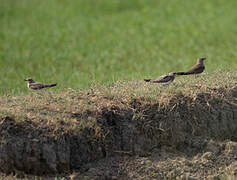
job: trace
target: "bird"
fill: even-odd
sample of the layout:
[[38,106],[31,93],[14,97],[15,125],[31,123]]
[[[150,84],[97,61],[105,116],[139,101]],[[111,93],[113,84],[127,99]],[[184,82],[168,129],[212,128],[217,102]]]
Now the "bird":
[[39,90],[47,88],[56,86],[58,84],[54,83],[56,84],[43,84],[39,82],[35,82],[32,78],[28,78],[23,80],[27,81],[27,85],[29,89],[34,90]]
[[167,85],[171,83],[175,78],[176,74],[176,72],[171,72],[171,73],[164,75],[161,76],[153,80],[154,79],[144,79],[145,82],[155,83],[159,83],[163,85]]
[[206,58],[198,58],[196,64],[189,70],[185,72],[177,72],[176,75],[189,75],[196,74],[200,74],[205,70],[204,61]]

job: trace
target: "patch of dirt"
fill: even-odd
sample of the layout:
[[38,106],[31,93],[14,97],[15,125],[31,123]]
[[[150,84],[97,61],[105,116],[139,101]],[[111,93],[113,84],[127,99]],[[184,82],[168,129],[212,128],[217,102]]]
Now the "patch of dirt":
[[[121,101],[119,105],[112,103],[103,107],[99,107],[94,111],[73,112],[70,116],[78,122],[95,120],[96,126],[87,126],[77,131],[73,132],[67,131],[67,124],[62,121],[59,126],[49,126],[44,119],[36,122],[32,120],[26,119],[20,122],[16,121],[14,117],[6,116],[0,118],[0,171],[7,174],[23,172],[25,174],[30,174],[43,176],[63,174],[62,176],[73,179],[173,179],[177,178],[184,179],[198,179],[207,178],[220,179],[226,177],[235,177],[237,173],[237,119],[236,88],[233,88],[227,92],[219,89],[212,92],[198,93],[192,97],[186,96],[182,94],[176,94],[169,97],[166,104],[162,104],[158,102],[152,103],[143,99],[132,99],[126,104]],[[217,91],[219,92],[213,95]],[[107,101],[113,101],[113,99]]]
[[[216,145],[207,145],[203,150],[203,151],[193,156],[189,156],[185,153],[177,151],[170,147],[164,147],[157,149],[153,151],[147,156],[136,156],[132,157],[126,156],[119,156],[108,158],[103,159],[93,163],[87,164],[86,167],[88,167],[86,172],[82,173],[72,173],[70,177],[73,179],[82,179],[88,177],[92,177],[95,179],[154,179],[200,179],[206,178],[215,179],[220,179],[226,177],[235,177],[237,172],[237,159],[236,153],[228,151],[229,147],[236,148],[237,144],[236,142],[215,143],[211,140],[207,143]],[[212,146],[210,150],[210,146]]]

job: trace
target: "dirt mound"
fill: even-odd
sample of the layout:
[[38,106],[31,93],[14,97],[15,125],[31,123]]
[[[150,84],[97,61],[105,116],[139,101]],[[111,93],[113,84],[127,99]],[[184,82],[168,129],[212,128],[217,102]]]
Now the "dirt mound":
[[[206,177],[219,178],[225,176],[227,172],[231,175],[237,173],[237,122],[237,86],[226,89],[221,88],[199,93],[190,96],[181,93],[171,94],[162,97],[167,101],[151,101],[145,98],[132,98],[127,101],[92,95],[83,99],[92,103],[94,108],[89,108],[85,110],[79,108],[75,111],[70,112],[66,111],[62,112],[72,121],[58,120],[56,124],[50,124],[47,119],[30,116],[25,116],[23,121],[18,121],[15,115],[2,116],[0,120],[0,171],[6,173],[16,173],[20,171],[29,174],[40,175],[71,174],[70,178],[75,179],[89,176],[100,179],[160,179],[181,177],[181,179]],[[77,99],[74,93],[73,100],[81,101],[81,97]],[[73,131],[68,129],[72,126],[78,126]],[[48,113],[58,113],[55,111],[47,110]],[[26,111],[33,111],[31,108]]]

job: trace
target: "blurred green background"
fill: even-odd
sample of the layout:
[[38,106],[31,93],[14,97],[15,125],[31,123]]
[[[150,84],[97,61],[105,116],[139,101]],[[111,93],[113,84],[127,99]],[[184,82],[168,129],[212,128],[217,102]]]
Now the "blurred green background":
[[173,71],[182,71],[193,65],[198,57],[207,57],[206,66],[206,72],[210,73],[216,70],[225,69],[237,70],[237,15],[236,11],[237,1],[233,0],[224,1],[220,0],[197,0],[193,1],[187,0],[174,0],[170,1],[164,0],[51,0],[47,1],[37,0],[0,0],[0,95],[7,94],[18,94],[27,92],[26,83],[22,80],[27,77],[46,83],[59,83],[56,89],[67,88],[85,88],[96,83],[111,83],[118,80],[129,80],[142,79],[146,77],[155,77]]

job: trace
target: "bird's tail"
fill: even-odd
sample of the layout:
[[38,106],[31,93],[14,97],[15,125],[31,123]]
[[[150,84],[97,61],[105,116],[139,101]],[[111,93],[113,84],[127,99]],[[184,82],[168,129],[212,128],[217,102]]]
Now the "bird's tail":
[[176,75],[189,75],[189,73],[187,72],[176,72]]
[[150,79],[144,79],[145,82],[150,82],[152,80]]
[[58,84],[50,84],[43,86],[47,88],[48,87],[53,87],[57,85]]

